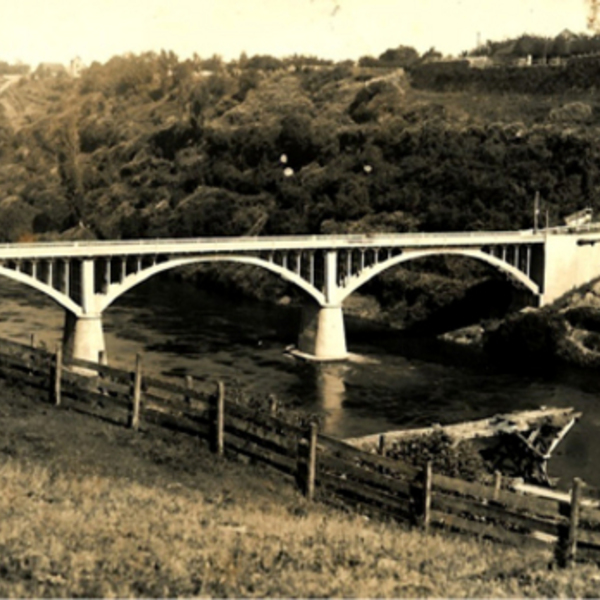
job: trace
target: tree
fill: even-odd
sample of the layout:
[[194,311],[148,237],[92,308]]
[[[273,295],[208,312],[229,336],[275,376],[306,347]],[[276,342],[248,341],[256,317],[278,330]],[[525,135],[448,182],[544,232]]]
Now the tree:
[[382,63],[388,63],[401,68],[409,68],[415,65],[419,60],[419,53],[412,47],[400,45],[396,48],[387,50],[379,56],[379,61]]
[[421,57],[419,62],[421,63],[434,62],[442,59],[443,57],[442,53],[438,51],[433,46],[424,53]]

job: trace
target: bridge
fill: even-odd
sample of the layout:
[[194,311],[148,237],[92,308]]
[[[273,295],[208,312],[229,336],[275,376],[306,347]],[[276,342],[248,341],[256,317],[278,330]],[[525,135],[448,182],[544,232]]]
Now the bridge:
[[519,285],[529,290],[540,306],[551,302],[570,290],[600,276],[600,231],[560,230],[408,234],[372,234],[142,240],[130,241],[90,241],[0,244],[0,274],[36,289],[50,297],[66,310],[63,343],[65,357],[107,361],[101,315],[119,297],[135,286],[161,272],[188,265],[223,262],[251,265],[268,270],[303,290],[306,296],[298,344],[299,351],[317,360],[339,360],[347,356],[342,304],[347,297],[375,276],[396,265],[423,257],[451,255],[468,257],[491,265]]

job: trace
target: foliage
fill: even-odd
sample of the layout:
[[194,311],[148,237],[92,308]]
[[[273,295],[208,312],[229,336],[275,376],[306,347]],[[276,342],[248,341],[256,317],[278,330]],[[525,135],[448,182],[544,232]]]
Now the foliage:
[[487,332],[485,343],[486,349],[499,363],[526,370],[530,372],[550,372],[555,369],[559,357],[562,353],[562,346],[566,331],[566,324],[560,315],[549,309],[543,309],[539,311],[530,311],[511,316],[502,323],[497,329]]
[[408,68],[416,64],[419,59],[419,53],[414,48],[402,45],[396,48],[387,50],[379,56],[379,60],[381,63],[385,63],[393,65],[397,67]]
[[[397,71],[398,62],[415,60],[415,50],[401,46],[384,52],[373,69],[299,56],[281,59],[266,56],[242,57],[228,65],[219,56],[181,61],[171,52],[121,56],[87,68],[79,81],[29,81],[11,88],[2,99],[12,107],[0,120],[0,187],[4,197],[18,196],[16,221],[30,228],[26,235],[58,236],[81,220],[96,237],[235,235],[253,231],[258,222],[261,235],[355,231],[435,231],[531,228],[533,199],[538,190],[554,226],[565,215],[596,202],[600,170],[600,150],[596,143],[597,111],[595,99],[551,101],[415,91]],[[527,89],[541,89],[562,76],[562,86],[586,85],[595,80],[598,60],[573,62],[571,72],[549,76],[549,69],[494,70],[488,74],[475,74],[463,63],[436,63],[434,48],[411,67],[413,83],[453,89],[455,84],[503,90],[503,81],[517,90],[528,73]],[[419,284],[436,288],[433,278],[411,281],[390,275],[376,290],[387,307],[399,316],[410,308],[420,314],[436,308],[433,293],[417,300]],[[459,298],[461,283],[443,291]],[[6,227],[0,234],[4,240],[15,238]]]
[[386,450],[386,456],[404,461],[416,466],[424,467],[427,462],[431,462],[433,470],[437,473],[468,480],[486,483],[490,481],[493,470],[490,464],[485,461],[477,449],[471,442],[465,441],[458,443],[441,430],[428,435],[395,442]]

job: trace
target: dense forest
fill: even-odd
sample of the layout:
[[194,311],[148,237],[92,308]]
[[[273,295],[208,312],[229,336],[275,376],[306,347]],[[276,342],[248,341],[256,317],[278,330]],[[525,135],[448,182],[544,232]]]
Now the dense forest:
[[[595,206],[600,186],[600,149],[595,141],[598,124],[598,98],[594,93],[574,91],[541,99],[533,96],[434,92],[412,88],[411,69],[396,68],[399,56],[411,61],[416,56],[401,46],[388,67],[333,63],[303,56],[282,60],[266,56],[245,57],[227,64],[219,58],[179,60],[171,51],[115,57],[105,64],[92,63],[79,79],[23,77],[0,97],[0,240],[9,242],[63,238],[136,238],[385,231],[500,230],[532,227],[533,197],[539,192],[552,225],[565,215],[585,206]],[[426,281],[442,287],[449,302],[465,294],[464,281],[479,285],[487,273],[475,265],[447,262],[397,270],[372,285],[381,302],[405,315],[407,305],[439,301],[421,293]]]

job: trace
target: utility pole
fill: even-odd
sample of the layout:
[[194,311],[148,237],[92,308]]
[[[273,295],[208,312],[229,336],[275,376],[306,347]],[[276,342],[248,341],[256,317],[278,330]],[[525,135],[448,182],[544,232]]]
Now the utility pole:
[[539,224],[540,202],[540,198],[539,191],[536,191],[534,201],[534,233],[538,232]]

